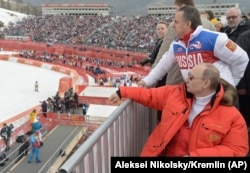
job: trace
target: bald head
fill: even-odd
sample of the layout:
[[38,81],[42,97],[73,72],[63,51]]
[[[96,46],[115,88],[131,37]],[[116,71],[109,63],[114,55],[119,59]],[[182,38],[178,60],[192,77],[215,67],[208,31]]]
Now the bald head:
[[[203,73],[202,72],[202,76],[204,79],[208,79],[211,80],[211,84],[210,87],[212,90],[217,88],[218,85],[220,81],[220,73],[218,69],[213,65],[208,63],[202,63],[197,65],[197,68],[200,68]],[[196,67],[195,65],[194,69]]]
[[226,13],[226,15],[229,14],[233,13],[234,14],[238,15],[242,15],[241,12],[241,10],[237,7],[232,7],[228,9]]

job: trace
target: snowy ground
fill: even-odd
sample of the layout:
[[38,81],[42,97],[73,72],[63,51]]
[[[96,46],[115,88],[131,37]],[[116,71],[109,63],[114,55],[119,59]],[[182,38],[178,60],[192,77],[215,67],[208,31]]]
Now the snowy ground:
[[[4,61],[0,61],[0,122],[8,119],[20,113],[25,111],[34,106],[40,104],[39,102],[44,100],[50,97],[55,95],[58,89],[59,82],[60,78],[64,77],[65,74],[52,71],[28,65],[24,65],[17,63],[10,62]],[[34,91],[34,86],[36,79],[39,83],[39,91],[38,93]]]
[[[65,74],[41,68],[30,65],[28,65],[0,60],[0,123],[25,111],[37,105],[39,105],[41,101],[45,100],[49,97],[54,96],[58,90],[59,82],[61,78],[66,76]],[[118,89],[116,88],[99,88],[93,87],[99,85],[94,82],[94,80],[92,77],[88,76],[89,78],[89,84],[91,87],[87,87],[84,91],[84,95],[88,95],[88,93],[92,96],[97,96],[108,97]],[[34,92],[34,87],[35,81],[39,81],[39,92]],[[90,93],[89,92],[89,88],[94,88],[94,90],[92,89]]]
[[4,24],[5,27],[7,27],[9,23],[10,22],[15,23],[22,20],[22,18],[27,17],[28,15],[21,13],[17,13],[19,12],[12,11],[2,8],[0,8],[0,16],[1,20]]

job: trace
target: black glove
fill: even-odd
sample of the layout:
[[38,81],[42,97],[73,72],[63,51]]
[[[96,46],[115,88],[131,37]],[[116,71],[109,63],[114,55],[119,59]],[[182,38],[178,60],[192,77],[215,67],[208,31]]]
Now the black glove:
[[150,63],[151,59],[149,58],[147,58],[145,59],[140,62],[141,66],[143,66],[148,63]]

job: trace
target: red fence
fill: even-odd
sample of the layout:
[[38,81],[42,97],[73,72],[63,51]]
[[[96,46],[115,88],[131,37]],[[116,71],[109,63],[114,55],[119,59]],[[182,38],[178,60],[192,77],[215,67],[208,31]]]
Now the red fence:
[[136,52],[126,51],[111,49],[107,49],[98,47],[84,46],[62,45],[59,44],[49,45],[45,43],[38,43],[27,41],[2,40],[0,40],[0,44],[2,49],[6,51],[19,51],[24,50],[45,51],[54,54],[66,54],[71,55],[86,56],[91,58],[108,59],[113,60],[124,61],[125,63],[130,62],[134,60],[138,62],[147,57],[148,55],[144,53],[140,53]]

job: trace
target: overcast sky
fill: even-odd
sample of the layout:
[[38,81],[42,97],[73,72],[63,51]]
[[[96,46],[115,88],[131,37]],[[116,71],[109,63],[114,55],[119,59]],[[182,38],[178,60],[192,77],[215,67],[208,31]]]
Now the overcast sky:
[[[121,15],[145,15],[147,14],[147,10],[149,6],[153,6],[158,5],[156,6],[167,5],[173,5],[174,1],[175,0],[23,0],[23,2],[27,2],[31,4],[36,6],[40,6],[45,3],[106,3],[114,6],[116,14]],[[238,1],[232,0],[195,0],[196,5],[197,4],[210,4],[214,2],[215,1],[218,3],[239,3],[241,10],[245,13],[246,13],[250,12],[249,0],[236,0]]]

